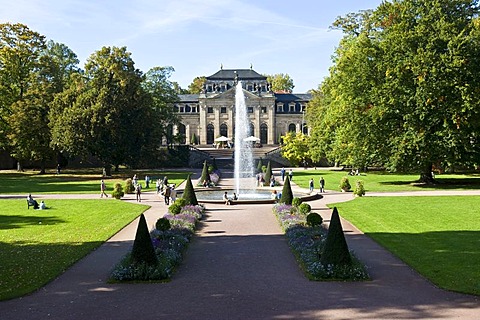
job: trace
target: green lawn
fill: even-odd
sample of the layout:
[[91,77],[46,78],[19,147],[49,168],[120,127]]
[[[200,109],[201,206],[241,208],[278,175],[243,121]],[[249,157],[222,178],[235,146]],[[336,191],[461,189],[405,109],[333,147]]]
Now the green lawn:
[[20,199],[0,199],[0,300],[8,299],[21,296],[39,288],[56,277],[74,263],[100,245],[146,210],[148,206],[107,199],[89,200],[50,200],[46,201],[49,210],[27,210],[24,197]]
[[366,192],[385,192],[408,191],[433,190],[458,189],[458,190],[475,189],[480,189],[480,174],[474,174],[469,175],[459,174],[445,174],[436,176],[437,184],[433,185],[420,185],[415,182],[419,179],[419,174],[403,174],[383,172],[371,172],[363,173],[359,176],[348,176],[348,171],[314,170],[303,170],[302,168],[294,170],[293,182],[304,188],[308,188],[310,178],[314,178],[315,190],[319,190],[319,180],[323,175],[325,182],[325,190],[331,190],[340,191],[339,184],[342,177],[347,176],[353,189],[357,180],[363,180]]
[[[31,193],[34,195],[38,194],[73,193],[77,194],[94,193],[100,193],[101,169],[79,169],[77,170],[65,170],[59,175],[52,173],[41,175],[36,172],[30,171],[19,173],[9,170],[0,171],[0,194],[26,194]],[[187,177],[190,172],[166,171],[137,171],[125,170],[118,173],[114,173],[112,177],[104,179],[107,186],[107,193],[109,194],[113,191],[113,187],[116,182],[120,182],[123,186],[125,180],[132,177],[134,173],[138,174],[144,190],[154,190],[156,179],[161,178],[167,175],[169,179],[169,183],[181,184]],[[147,174],[153,179],[150,183],[150,189],[145,189],[144,175]]]
[[329,205],[337,207],[341,216],[348,220],[370,237],[389,250],[439,287],[458,292],[480,295],[480,196],[437,196],[435,197],[368,197],[358,198],[353,201]]

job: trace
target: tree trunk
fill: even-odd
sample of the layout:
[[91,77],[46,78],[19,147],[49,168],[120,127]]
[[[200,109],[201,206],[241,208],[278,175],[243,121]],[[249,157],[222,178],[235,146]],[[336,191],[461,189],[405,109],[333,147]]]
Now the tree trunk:
[[434,179],[432,170],[433,166],[433,164],[431,163],[429,163],[425,165],[423,170],[421,173],[420,177],[419,182],[427,184],[433,184],[435,183],[435,179]]
[[118,164],[116,165],[115,166],[114,172],[118,173],[119,171],[119,165]]
[[22,165],[20,161],[17,161],[17,170],[18,172],[22,172],[24,171]]
[[46,173],[45,166],[45,160],[41,160],[41,166],[39,175],[40,174],[44,174]]
[[108,177],[111,176],[111,166],[109,165],[104,165],[103,171],[103,175],[104,177]]

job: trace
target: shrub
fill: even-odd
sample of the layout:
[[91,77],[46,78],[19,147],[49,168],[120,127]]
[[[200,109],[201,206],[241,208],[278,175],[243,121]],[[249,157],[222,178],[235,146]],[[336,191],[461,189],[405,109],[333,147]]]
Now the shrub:
[[174,215],[176,215],[180,213],[181,209],[181,207],[179,203],[175,202],[173,204],[169,206],[168,211]]
[[293,200],[293,194],[291,189],[290,180],[291,179],[285,179],[284,186],[283,186],[281,198],[280,197],[279,203],[282,203],[291,205]]
[[187,205],[187,203],[186,199],[182,198],[177,198],[174,203],[178,203],[182,208]]
[[132,179],[130,178],[129,178],[125,181],[124,192],[126,194],[131,194],[133,193],[135,188],[134,188]]
[[213,173],[215,169],[213,165],[209,165],[208,168],[208,172],[209,174]]
[[124,192],[121,184],[117,182],[118,183],[115,183],[113,192],[112,193],[112,197],[119,199],[124,196]]
[[187,178],[186,185],[183,193],[183,197],[181,198],[185,199],[186,203],[187,204],[194,205],[198,205],[198,203],[193,186],[189,175]]
[[351,189],[351,185],[350,185],[348,177],[343,177],[340,182],[340,184],[339,186],[342,191],[346,191],[345,192],[350,190]]
[[145,218],[143,214],[141,214],[138,225],[134,242],[131,254],[131,260],[133,265],[144,263],[148,265],[154,265],[158,262],[155,253],[151,238],[148,230]]
[[307,215],[306,222],[307,220],[307,225],[314,227],[320,226],[323,222],[323,219],[318,213],[312,212],[311,213]]
[[269,161],[266,168],[265,173],[265,181],[269,186],[270,184],[270,182],[272,175],[271,162]]
[[294,197],[292,200],[292,205],[296,207],[299,207],[301,205],[302,201],[299,197]]
[[170,221],[167,219],[162,217],[157,220],[156,225],[155,225],[157,230],[162,231],[166,231],[170,229],[171,227]]
[[307,203],[302,203],[298,206],[298,210],[300,214],[307,215],[311,210],[311,206]]
[[210,181],[210,177],[209,177],[207,161],[205,159],[203,166],[201,177],[198,185],[203,185],[203,182],[206,181]]
[[259,173],[262,172],[262,166],[263,168],[262,159],[261,157],[258,161],[256,170],[258,174]]
[[344,235],[343,230],[339,216],[338,211],[336,207],[334,207],[331,218],[326,241],[324,249],[320,257],[320,261],[324,266],[331,265],[335,265],[339,266],[344,265],[351,265],[352,261]]
[[365,195],[365,193],[364,182],[362,180],[358,180],[357,182],[356,180],[354,194],[357,196],[361,197],[361,196]]

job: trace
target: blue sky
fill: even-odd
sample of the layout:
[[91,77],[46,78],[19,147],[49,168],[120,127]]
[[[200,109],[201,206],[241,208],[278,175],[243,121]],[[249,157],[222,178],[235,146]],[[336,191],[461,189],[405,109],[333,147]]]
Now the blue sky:
[[219,70],[221,65],[226,69],[250,68],[251,63],[256,71],[263,74],[287,73],[294,79],[294,92],[301,93],[317,87],[328,73],[332,55],[342,36],[342,32],[329,29],[336,17],[361,10],[376,8],[383,0],[338,0],[334,1],[312,0],[279,1],[203,0],[140,0],[136,1],[118,0],[0,0],[0,22],[19,22],[57,42],[64,43],[79,56],[81,68],[92,53],[104,46],[126,46],[131,53],[137,68],[145,72],[156,66],[173,66],[175,71],[171,78],[186,89],[195,76],[208,76]]

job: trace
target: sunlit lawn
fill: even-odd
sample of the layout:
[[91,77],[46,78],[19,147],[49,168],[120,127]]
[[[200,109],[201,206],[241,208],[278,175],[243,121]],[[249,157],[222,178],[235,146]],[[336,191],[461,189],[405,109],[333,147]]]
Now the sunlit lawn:
[[[18,173],[14,171],[0,171],[0,193],[5,194],[37,194],[42,193],[46,194],[51,193],[100,193],[101,169],[78,169],[74,170],[64,170],[59,176],[52,172],[42,175],[32,171],[26,171],[22,173]],[[138,171],[124,170],[118,173],[113,173],[112,177],[104,179],[107,186],[107,193],[109,194],[113,191],[113,187],[116,182],[120,182],[123,186],[125,180],[132,177],[135,172],[138,176],[144,190],[152,190],[155,188],[155,182],[158,178],[162,179],[167,174],[169,182],[177,185],[184,181],[190,172],[168,171]],[[146,173],[151,177],[150,188],[146,189],[144,179]]]
[[323,176],[326,183],[324,189],[329,190],[340,191],[339,184],[342,177],[347,176],[353,189],[357,180],[363,180],[366,192],[384,192],[409,191],[432,190],[459,189],[457,190],[474,189],[480,189],[480,174],[474,174],[469,175],[459,174],[445,174],[435,176],[438,184],[432,185],[421,185],[415,182],[419,179],[419,174],[403,174],[383,172],[371,172],[363,173],[359,176],[349,176],[347,171],[315,170],[298,168],[294,171],[293,182],[304,188],[308,188],[310,178],[314,178],[315,189],[319,190],[319,179]]
[[100,245],[146,210],[148,206],[129,203],[112,199],[86,200],[48,200],[49,210],[35,210],[26,208],[25,199],[0,199],[0,300],[17,297],[36,290],[56,277],[74,263]]
[[341,216],[348,220],[370,237],[396,255],[438,286],[450,290],[471,294],[480,295],[480,196],[437,196],[435,197],[368,197],[358,198],[353,201],[330,205],[337,207]]

